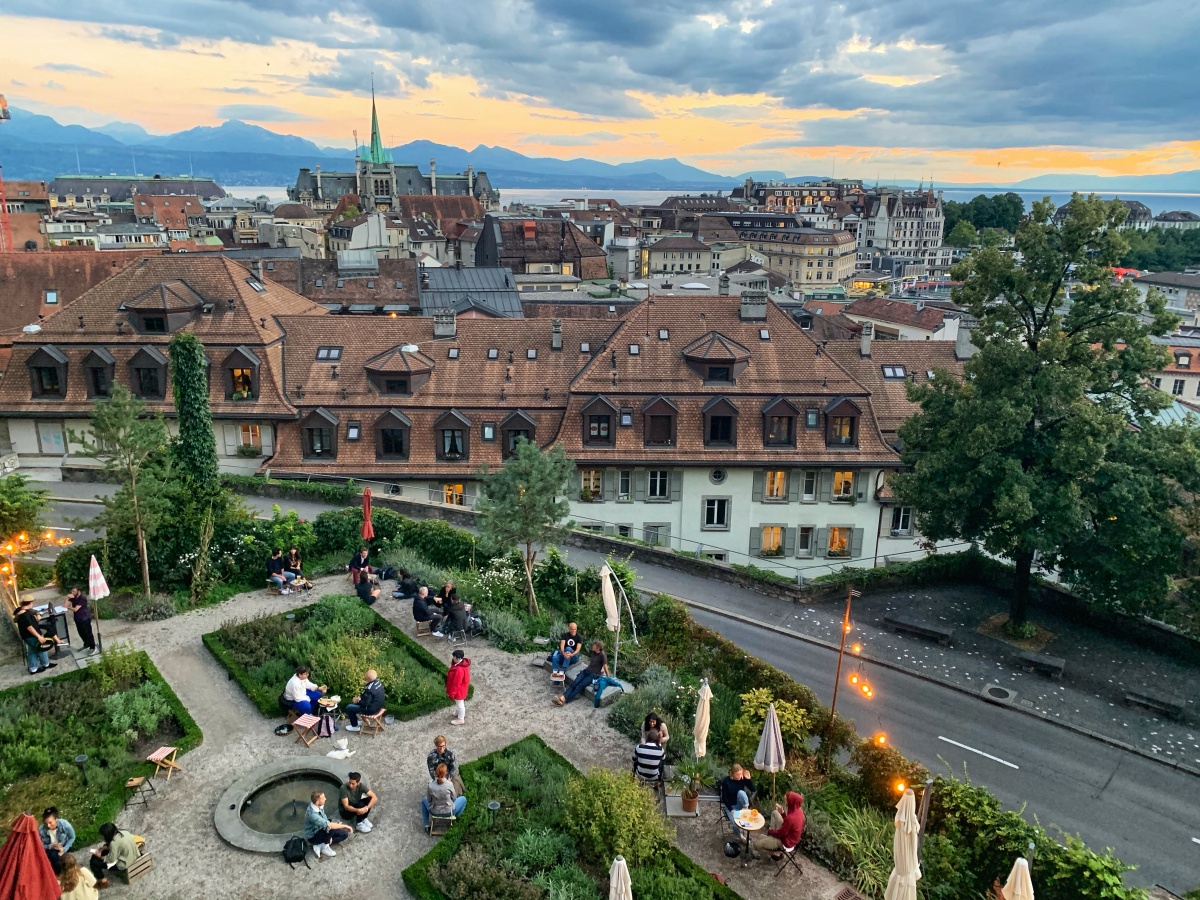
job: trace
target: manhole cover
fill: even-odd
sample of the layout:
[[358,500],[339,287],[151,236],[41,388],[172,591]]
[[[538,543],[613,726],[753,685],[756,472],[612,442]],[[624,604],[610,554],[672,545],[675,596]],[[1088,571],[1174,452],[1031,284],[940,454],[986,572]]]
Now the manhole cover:
[[982,691],[982,697],[990,702],[1006,706],[1010,706],[1017,700],[1017,693],[1014,691],[996,684],[987,684]]

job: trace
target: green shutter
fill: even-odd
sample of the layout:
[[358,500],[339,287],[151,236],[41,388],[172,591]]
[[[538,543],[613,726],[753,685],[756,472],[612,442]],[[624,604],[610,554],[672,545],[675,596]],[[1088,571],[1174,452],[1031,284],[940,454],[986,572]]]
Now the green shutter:
[[850,550],[850,556],[856,558],[861,557],[864,534],[864,529],[860,528],[854,528],[851,535]]
[[829,528],[818,528],[816,532],[814,551],[814,556],[819,557],[826,557],[828,554]]
[[602,474],[602,495],[604,500],[610,502],[615,500],[616,490],[615,478],[616,474],[613,470],[605,469]]
[[833,473],[828,470],[821,470],[818,474],[818,498],[820,502],[831,502],[832,498],[832,491]]
[[645,501],[647,489],[647,470],[641,469],[636,469],[633,474],[633,499],[637,501]]
[[765,486],[765,472],[757,469],[753,474],[752,499],[755,503],[763,501]]
[[754,527],[750,529],[749,556],[758,556],[761,551],[761,537],[762,531],[761,527]]
[[803,470],[799,470],[793,469],[788,472],[787,479],[787,497],[789,502],[799,502],[801,498],[801,491],[803,486],[804,476]]
[[670,497],[671,501],[676,502],[681,499],[682,489],[682,481],[683,477],[682,470],[672,470],[670,473],[670,486],[671,492]]
[[795,555],[796,539],[796,527],[787,527],[783,529],[783,553],[785,557],[791,557]]

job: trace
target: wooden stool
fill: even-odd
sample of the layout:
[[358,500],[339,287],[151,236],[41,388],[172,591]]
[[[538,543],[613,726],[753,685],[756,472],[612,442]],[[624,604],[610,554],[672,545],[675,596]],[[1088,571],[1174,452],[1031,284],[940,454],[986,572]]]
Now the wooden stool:
[[178,747],[160,747],[147,757],[147,761],[154,763],[156,767],[155,777],[165,771],[169,780],[174,771],[184,771],[175,761],[178,751]]
[[430,836],[434,836],[444,834],[452,827],[457,818],[453,815],[445,816],[436,815],[431,813],[429,816],[429,823],[427,832]]
[[431,625],[431,621],[416,621],[414,631],[416,637],[430,636],[432,631]]
[[369,736],[373,737],[381,733],[387,729],[383,721],[383,717],[387,710],[382,708],[379,712],[373,715],[360,715],[360,734],[364,736]]
[[152,779],[140,776],[128,778],[124,786],[125,794],[123,809],[127,809],[131,802],[148,805],[148,795],[157,793],[152,781]]
[[320,720],[317,716],[309,714],[298,716],[293,724],[296,732],[296,741],[304,743],[306,747],[310,747],[313,742],[318,738],[317,727]]

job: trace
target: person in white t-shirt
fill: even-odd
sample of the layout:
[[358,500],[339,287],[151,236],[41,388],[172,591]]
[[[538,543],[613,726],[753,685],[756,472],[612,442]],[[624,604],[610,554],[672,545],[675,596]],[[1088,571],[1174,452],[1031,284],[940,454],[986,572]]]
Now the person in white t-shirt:
[[310,668],[306,665],[302,664],[295,669],[295,674],[289,679],[284,690],[284,700],[298,713],[302,715],[315,713],[317,702],[324,694],[327,689],[326,685],[317,685],[309,680]]

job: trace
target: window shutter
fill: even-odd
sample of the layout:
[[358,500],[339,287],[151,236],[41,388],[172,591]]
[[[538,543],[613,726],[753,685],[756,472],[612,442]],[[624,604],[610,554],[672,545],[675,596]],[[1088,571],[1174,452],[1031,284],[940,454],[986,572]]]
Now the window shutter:
[[274,431],[274,425],[263,424],[260,428],[260,437],[263,455],[268,457],[273,455],[274,451],[273,441]]
[[616,489],[615,478],[616,474],[613,470],[605,469],[602,474],[602,495],[604,500],[610,502],[615,500]]
[[818,499],[822,502],[831,502],[832,498],[832,489],[833,473],[827,470],[823,470],[818,473]]
[[785,527],[783,535],[783,553],[785,557],[791,557],[795,555],[796,539],[796,527]]
[[828,545],[829,535],[828,528],[818,528],[816,532],[814,551],[814,556],[823,557],[828,556]]
[[857,501],[857,492],[861,483],[864,480],[860,478],[860,473],[856,471],[852,472],[851,487],[851,497]]
[[571,492],[573,495],[573,499],[580,499],[582,488],[582,471],[577,467],[572,474],[572,487]]
[[804,476],[803,470],[789,470],[787,477],[787,496],[788,502],[799,502],[801,498],[801,491],[803,486]]
[[749,554],[756,557],[761,551],[761,537],[762,531],[761,527],[754,527],[750,529],[750,537]]
[[659,526],[659,535],[660,545],[665,548],[671,548],[670,524],[664,524]]
[[475,504],[477,491],[477,484],[469,482],[464,485],[464,505],[473,508]]
[[671,500],[674,502],[681,500],[682,486],[682,470],[672,470],[670,475],[671,483]]
[[864,533],[864,529],[860,528],[853,528],[851,538],[851,557],[855,558],[860,557],[862,553],[862,549]]
[[645,501],[647,488],[647,471],[643,469],[634,470],[633,477],[634,485],[633,490],[634,494],[633,499],[637,501]]
[[756,469],[753,473],[752,500],[755,502],[761,502],[764,496],[765,482],[765,472]]
[[223,427],[225,456],[236,456],[240,440],[240,430],[238,425],[226,423]]

